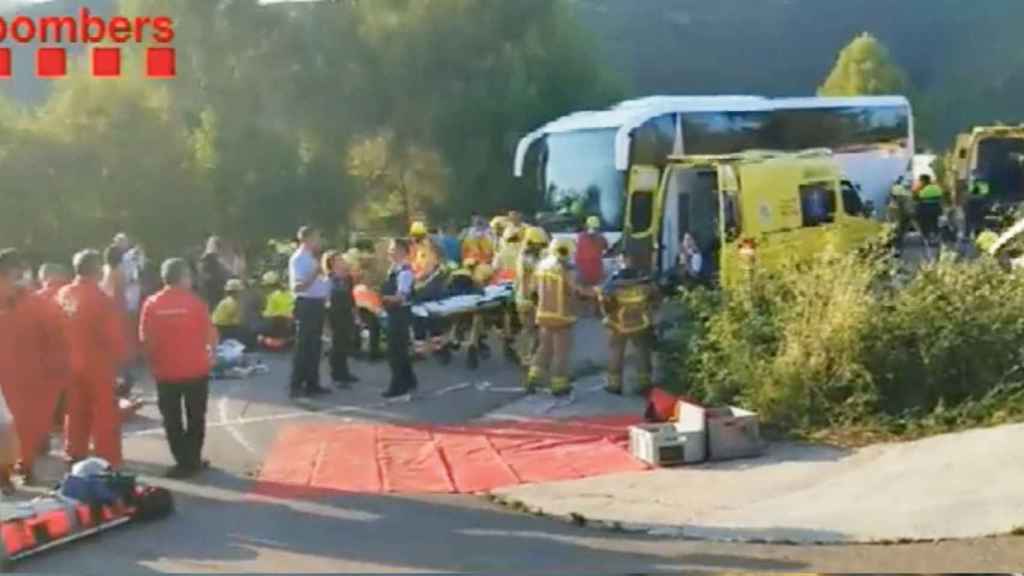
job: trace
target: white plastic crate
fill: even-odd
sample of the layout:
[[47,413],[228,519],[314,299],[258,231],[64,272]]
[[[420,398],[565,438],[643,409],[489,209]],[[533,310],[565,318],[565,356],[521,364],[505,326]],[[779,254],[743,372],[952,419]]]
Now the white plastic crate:
[[675,423],[661,423],[630,426],[630,450],[634,457],[655,466],[670,466],[703,462],[706,458],[706,433],[701,430],[688,429]]
[[708,459],[714,461],[756,457],[763,453],[763,446],[759,434],[759,418],[756,413],[733,406],[718,408],[706,408],[680,400],[677,406],[678,423],[686,428],[704,431],[707,435]]

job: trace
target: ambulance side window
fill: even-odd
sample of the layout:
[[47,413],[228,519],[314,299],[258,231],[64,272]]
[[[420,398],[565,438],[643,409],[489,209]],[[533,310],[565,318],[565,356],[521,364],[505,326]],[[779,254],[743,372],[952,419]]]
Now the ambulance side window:
[[813,227],[834,222],[836,207],[836,191],[832,182],[819,182],[800,186],[799,191],[803,227]]
[[858,216],[862,216],[865,212],[865,206],[856,188],[849,182],[845,181],[841,183],[843,199],[844,212],[849,215]]

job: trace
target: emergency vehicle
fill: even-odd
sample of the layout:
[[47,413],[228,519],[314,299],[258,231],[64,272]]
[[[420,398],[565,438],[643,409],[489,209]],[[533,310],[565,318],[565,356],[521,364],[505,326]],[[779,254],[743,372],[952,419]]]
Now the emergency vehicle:
[[777,267],[789,258],[810,256],[830,248],[840,252],[854,250],[881,236],[886,225],[869,217],[870,211],[853,187],[843,184],[842,170],[830,151],[822,149],[791,153],[771,151],[749,151],[730,155],[672,156],[664,169],[634,165],[630,173],[624,243],[636,261],[663,279],[676,267],[683,238],[689,233],[696,242],[711,282],[727,285],[736,280],[747,262],[762,267]]

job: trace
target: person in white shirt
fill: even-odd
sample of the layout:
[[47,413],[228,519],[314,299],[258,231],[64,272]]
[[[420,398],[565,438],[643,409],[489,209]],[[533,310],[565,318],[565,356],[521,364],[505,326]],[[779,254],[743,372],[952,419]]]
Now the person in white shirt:
[[317,254],[321,247],[321,234],[315,228],[304,226],[298,232],[299,247],[290,258],[289,265],[290,287],[295,296],[294,319],[296,335],[289,391],[290,398],[327,394],[331,391],[320,385],[320,367],[322,352],[322,341],[326,312],[326,304],[331,292],[331,282],[324,276]]

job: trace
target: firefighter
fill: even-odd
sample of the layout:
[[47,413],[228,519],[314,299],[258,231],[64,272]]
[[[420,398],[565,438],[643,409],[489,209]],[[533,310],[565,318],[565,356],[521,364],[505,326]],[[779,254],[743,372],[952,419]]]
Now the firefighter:
[[656,297],[656,290],[650,278],[645,276],[635,267],[629,254],[624,252],[619,255],[619,270],[608,279],[598,291],[598,297],[605,324],[609,331],[609,352],[607,392],[618,395],[623,394],[623,372],[626,347],[631,341],[640,358],[640,368],[638,393],[645,393],[651,388],[653,336],[652,310]]
[[890,222],[895,226],[893,241],[897,250],[902,249],[904,237],[913,224],[914,216],[912,197],[910,192],[905,184],[905,179],[902,175],[892,187],[888,207]]
[[939,231],[939,219],[942,213],[943,191],[938,185],[933,183],[930,175],[922,174],[919,179],[919,186],[916,192],[916,205],[915,210],[919,228],[925,241],[937,238]]
[[972,239],[983,229],[985,217],[989,207],[990,184],[980,176],[979,172],[975,171],[972,180],[972,184],[968,192],[968,196],[966,202],[966,235],[968,239]]
[[586,296],[589,292],[577,286],[571,264],[571,260],[574,247],[571,239],[557,238],[551,242],[548,255],[537,265],[534,275],[537,298],[536,323],[539,329],[539,345],[527,377],[526,388],[528,392],[533,392],[544,377],[550,376],[550,392],[556,396],[564,396],[572,392],[569,372],[573,341],[573,329],[576,323],[575,300],[576,296]]
[[536,319],[536,289],[534,277],[534,272],[544,250],[548,243],[548,237],[544,230],[538,227],[531,227],[526,230],[524,237],[524,244],[517,260],[515,287],[515,305],[521,328],[520,335],[521,343],[518,354],[523,365],[528,367],[538,345]]
[[490,232],[495,252],[500,252],[503,242],[503,238],[505,230],[508,226],[509,222],[507,217],[498,215],[491,219],[490,226]]
[[495,274],[495,282],[499,283],[506,282],[512,282],[515,278],[517,262],[521,248],[521,242],[523,234],[521,229],[513,226],[509,226],[504,229],[501,248],[494,257],[492,266]]
[[[484,318],[480,312],[472,313],[468,318],[460,318],[453,322],[450,339],[450,348],[455,349],[461,348],[461,343],[467,331],[469,331],[467,353],[467,366],[471,369],[475,369],[479,366],[480,351],[483,335]],[[450,275],[448,283],[448,297],[484,294],[483,286],[487,279],[486,265],[481,266],[475,259],[471,258],[463,261],[463,265]]]
[[71,352],[71,382],[68,394],[69,402],[66,429],[66,452],[70,461],[75,462],[88,457],[90,437],[95,445],[95,454],[117,468],[122,464],[120,417],[114,391],[118,368],[127,356],[128,342],[119,308],[112,298],[106,295],[98,285],[103,271],[103,259],[97,251],[85,250],[74,256],[75,281],[58,292],[57,299],[68,318],[67,328]]
[[[434,239],[429,235],[426,223],[417,220],[411,225],[409,234],[411,241],[410,263],[416,280],[415,291],[417,301],[422,302],[437,300],[443,297],[445,286],[444,269],[441,265],[440,249],[436,245]],[[414,348],[417,357],[425,357],[428,351],[427,336],[431,336],[429,350],[445,364],[451,359],[443,334],[443,323],[439,320],[414,317],[413,326],[415,339]]]

